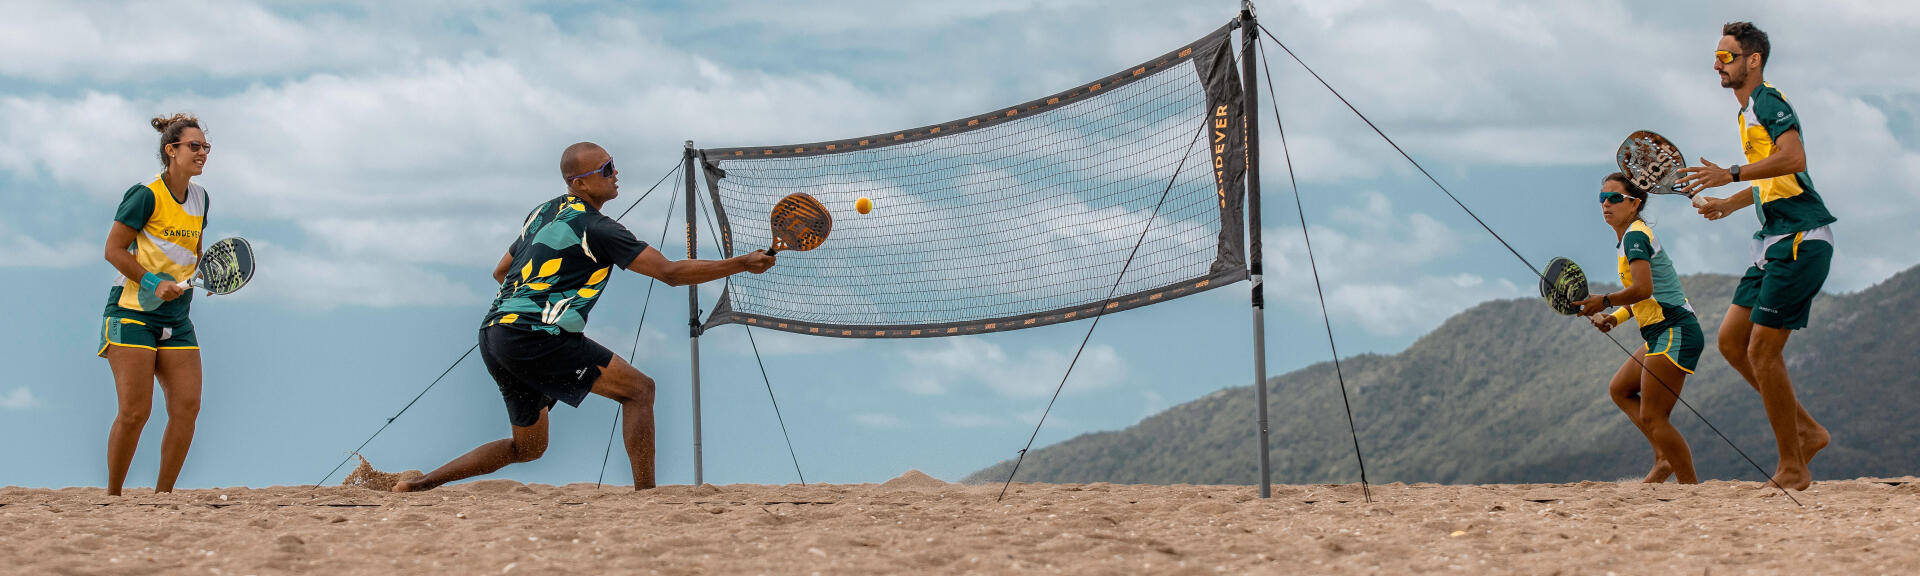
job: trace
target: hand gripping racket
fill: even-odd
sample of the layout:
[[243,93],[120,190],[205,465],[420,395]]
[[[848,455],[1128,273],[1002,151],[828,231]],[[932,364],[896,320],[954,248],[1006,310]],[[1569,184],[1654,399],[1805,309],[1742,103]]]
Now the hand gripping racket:
[[1576,303],[1589,297],[1589,285],[1584,273],[1578,265],[1569,259],[1562,257],[1556,257],[1549,262],[1545,272],[1540,279],[1539,286],[1540,294],[1554,311],[1562,315],[1575,315],[1581,310]]
[[831,215],[820,201],[805,193],[792,193],[781,199],[770,211],[770,224],[774,243],[765,253],[771,256],[782,250],[808,251],[818,247],[827,239],[832,227]]
[[[188,279],[177,283],[190,292],[194,288],[204,289],[211,295],[222,295],[234,293],[249,282],[254,272],[254,255],[251,246],[244,238],[230,237],[216,242],[203,252],[193,274]],[[149,273],[141,281],[138,297],[142,307],[148,310],[155,309],[165,302],[156,294],[160,281],[173,280],[169,276]]]
[[1623,141],[1617,151],[1616,158],[1620,171],[1627,176],[1634,186],[1651,194],[1664,194],[1690,196],[1676,184],[1680,177],[1680,170],[1687,166],[1685,158],[1676,145],[1658,133],[1643,130],[1634,132]]

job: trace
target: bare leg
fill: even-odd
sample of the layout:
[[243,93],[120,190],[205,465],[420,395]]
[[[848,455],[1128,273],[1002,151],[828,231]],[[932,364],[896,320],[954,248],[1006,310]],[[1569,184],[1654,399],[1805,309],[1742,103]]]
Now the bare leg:
[[1647,358],[1645,370],[1641,375],[1643,404],[1638,418],[1646,428],[1650,440],[1680,484],[1698,484],[1689,447],[1683,436],[1670,422],[1671,412],[1683,387],[1687,374],[1664,355]]
[[[1753,327],[1750,307],[1730,306],[1721,326],[1717,337],[1718,347],[1726,359],[1756,392],[1760,391],[1760,384],[1749,355],[1749,347],[1752,343]],[[1816,454],[1830,443],[1829,431],[1815,421],[1796,398],[1794,405],[1794,414],[1803,463],[1809,463]]]
[[118,412],[110,428],[107,452],[108,476],[107,494],[117,496],[121,494],[123,484],[145,424],[150,416],[155,373],[156,355],[153,350],[111,345],[106,352],[106,358],[113,373],[118,400]]
[[171,492],[191,445],[201,404],[202,367],[199,349],[170,349],[157,351],[157,377],[165,398],[168,420],[161,449],[160,468],[155,490],[160,493]]
[[655,443],[653,406],[655,382],[622,359],[616,356],[602,369],[601,376],[593,383],[592,391],[622,404],[622,431],[624,443],[631,464],[635,491],[655,488]]
[[1784,361],[1783,350],[1791,334],[1789,330],[1758,326],[1754,328],[1748,352],[1757,380],[1758,388],[1779,449],[1780,461],[1773,481],[1781,486],[1795,490],[1806,490],[1811,484],[1808,456],[1802,452],[1801,434],[1795,411],[1798,405]]
[[541,457],[548,444],[548,410],[542,409],[538,420],[530,427],[512,427],[512,437],[484,444],[421,477],[397,482],[392,488],[392,492],[405,492],[429,490],[447,483],[494,472],[511,463],[532,461]]
[[1639,359],[1643,357],[1645,350],[1644,346],[1634,353],[1634,357],[1625,361],[1609,383],[1610,397],[1619,409],[1628,416],[1630,422],[1645,436],[1654,449],[1655,463],[1643,481],[1647,483],[1663,483],[1671,473],[1671,469],[1661,455],[1659,448],[1640,416],[1642,409],[1640,366]]

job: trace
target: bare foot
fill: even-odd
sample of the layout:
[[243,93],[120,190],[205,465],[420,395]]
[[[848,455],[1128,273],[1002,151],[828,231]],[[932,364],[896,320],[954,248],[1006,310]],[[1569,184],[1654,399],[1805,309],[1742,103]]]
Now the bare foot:
[[1809,488],[1812,484],[1810,471],[1803,467],[1793,469],[1780,469],[1772,479],[1772,483],[1768,485],[1769,490],[1774,485],[1797,491],[1803,491]]
[[1830,442],[1830,433],[1823,427],[1817,427],[1810,432],[1803,431],[1798,435],[1802,453],[1808,465],[1818,452],[1828,446]]
[[1644,483],[1663,483],[1674,474],[1672,467],[1666,460],[1658,460],[1649,472],[1647,476],[1641,481]]
[[400,480],[395,482],[391,489],[392,492],[401,493],[410,492],[419,490],[423,490],[426,488],[420,488],[415,486],[414,480]]

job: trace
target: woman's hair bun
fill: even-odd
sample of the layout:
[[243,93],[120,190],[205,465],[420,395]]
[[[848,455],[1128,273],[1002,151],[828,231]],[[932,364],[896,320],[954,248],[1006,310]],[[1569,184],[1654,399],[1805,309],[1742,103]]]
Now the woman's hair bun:
[[192,122],[197,123],[197,118],[192,115],[185,113],[177,113],[171,116],[160,116],[152,118],[150,122],[151,126],[158,132],[165,133],[170,125],[180,122]]

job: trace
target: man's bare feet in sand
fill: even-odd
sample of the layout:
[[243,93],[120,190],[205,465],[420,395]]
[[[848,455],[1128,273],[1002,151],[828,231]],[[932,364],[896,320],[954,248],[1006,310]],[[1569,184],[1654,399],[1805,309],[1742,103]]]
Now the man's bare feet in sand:
[[1648,474],[1642,481],[1644,483],[1663,483],[1674,474],[1673,470],[1669,462],[1665,460],[1658,460]]
[[[1775,485],[1797,491],[1804,491],[1811,486],[1811,473],[1806,461],[1792,471],[1782,467],[1776,469],[1776,473],[1764,489],[1773,490]],[[1830,444],[1830,433],[1823,427],[1817,427],[1813,431],[1800,433],[1799,438],[1802,454],[1809,463],[1815,454]]]
[[419,479],[411,480],[398,480],[391,488],[391,492],[401,493],[426,490],[428,488],[422,487],[416,487],[415,483]]

